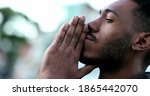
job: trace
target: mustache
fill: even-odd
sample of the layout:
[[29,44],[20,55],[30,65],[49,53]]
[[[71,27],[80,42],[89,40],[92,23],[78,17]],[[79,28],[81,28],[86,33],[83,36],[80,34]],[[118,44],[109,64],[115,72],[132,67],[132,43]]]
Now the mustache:
[[90,35],[95,41],[96,37],[93,33],[94,33],[94,31],[88,24],[87,27],[87,35]]

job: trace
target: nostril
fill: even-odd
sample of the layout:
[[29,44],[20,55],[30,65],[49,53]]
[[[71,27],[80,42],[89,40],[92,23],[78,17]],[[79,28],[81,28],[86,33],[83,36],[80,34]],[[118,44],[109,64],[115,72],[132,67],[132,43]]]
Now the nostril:
[[93,26],[89,24],[88,25],[88,30],[94,32],[98,32],[98,28],[95,28],[97,27],[93,25]]
[[88,30],[92,30],[92,29],[88,23]]

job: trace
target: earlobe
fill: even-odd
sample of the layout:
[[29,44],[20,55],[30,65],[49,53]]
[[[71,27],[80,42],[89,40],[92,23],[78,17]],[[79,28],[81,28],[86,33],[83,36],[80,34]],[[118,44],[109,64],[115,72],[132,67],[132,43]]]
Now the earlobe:
[[143,33],[139,33],[135,38],[132,43],[132,50],[138,51],[142,51],[149,50],[150,48],[150,33],[141,32]]

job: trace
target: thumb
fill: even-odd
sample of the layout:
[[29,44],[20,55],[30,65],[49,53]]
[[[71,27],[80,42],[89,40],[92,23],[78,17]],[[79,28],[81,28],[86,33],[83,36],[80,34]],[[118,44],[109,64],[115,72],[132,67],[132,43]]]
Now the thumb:
[[88,74],[98,66],[92,65],[87,65],[83,67],[84,68],[79,69],[79,72],[78,77],[81,78],[84,76]]

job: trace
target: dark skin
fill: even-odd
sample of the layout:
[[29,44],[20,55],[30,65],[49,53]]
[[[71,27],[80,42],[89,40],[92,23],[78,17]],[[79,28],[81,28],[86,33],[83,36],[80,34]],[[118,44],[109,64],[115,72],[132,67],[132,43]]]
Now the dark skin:
[[38,78],[45,78],[56,79],[60,78],[64,79],[65,78],[76,79],[81,78],[85,75],[92,71],[95,67],[96,66],[89,65],[84,67],[80,69],[78,69],[78,63],[80,55],[83,45],[86,35],[85,27],[84,23],[85,21],[85,17],[82,16],[82,17],[77,16],[73,18],[70,23],[67,23],[61,27],[59,34],[56,37],[54,41],[51,45],[47,50],[43,59],[42,65],[38,75]]
[[[111,79],[122,78],[130,78],[135,75],[146,70],[143,67],[143,60],[146,54],[150,49],[150,33],[146,32],[136,32],[133,28],[133,23],[134,25],[132,11],[139,6],[134,2],[130,0],[119,0],[112,4],[101,10],[100,15],[94,20],[86,25],[84,23],[84,19],[80,17],[75,17],[70,23],[66,25],[61,28],[59,33],[52,44],[47,50],[43,59],[38,76],[38,78],[66,78],[70,79],[71,78],[81,78],[93,70],[97,66],[101,70],[99,78]],[[78,60],[87,65],[81,69],[78,69]],[[86,34],[87,26],[90,31],[90,34]],[[81,19],[82,23],[79,23]]]

